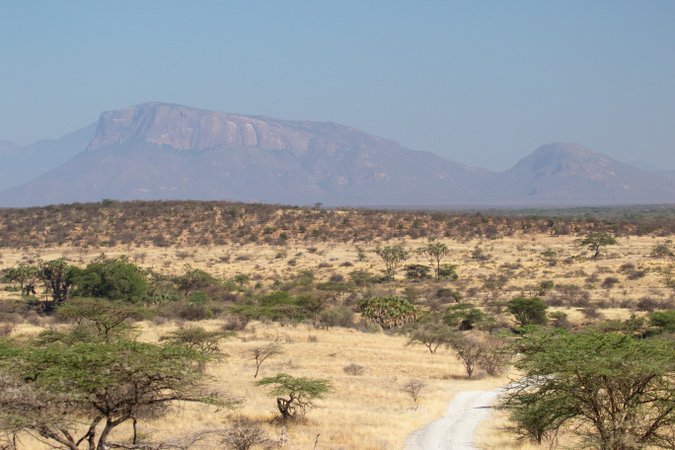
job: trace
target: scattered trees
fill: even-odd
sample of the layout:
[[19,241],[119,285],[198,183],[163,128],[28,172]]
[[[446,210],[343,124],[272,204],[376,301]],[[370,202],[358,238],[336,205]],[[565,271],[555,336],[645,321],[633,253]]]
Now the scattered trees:
[[40,274],[40,272],[38,268],[34,266],[20,266],[15,268],[11,268],[2,278],[2,282],[19,282],[22,296],[27,295],[35,294],[35,284]]

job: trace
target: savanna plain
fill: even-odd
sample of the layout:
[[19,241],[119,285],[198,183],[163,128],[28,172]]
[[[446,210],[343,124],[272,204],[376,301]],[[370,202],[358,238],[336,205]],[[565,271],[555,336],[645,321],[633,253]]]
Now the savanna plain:
[[[74,345],[65,336],[77,332],[101,335],[85,308],[69,315],[59,310],[92,297],[135,312],[111,328],[110,337],[161,346],[169,342],[187,345],[210,356],[198,365],[198,388],[218,395],[222,402],[174,401],[148,413],[135,412],[110,431],[109,441],[121,448],[263,448],[280,446],[291,449],[402,449],[409,433],[442,416],[449,400],[460,391],[487,390],[506,385],[523,375],[510,364],[514,358],[508,349],[530,330],[508,307],[512,299],[540,299],[545,306],[545,319],[532,326],[547,330],[648,333],[650,313],[675,309],[673,271],[673,209],[663,208],[529,212],[451,212],[324,209],[320,204],[304,207],[218,202],[104,202],[0,211],[0,267],[4,282],[0,296],[0,330],[4,344],[27,347],[52,335],[51,346]],[[540,444],[518,440],[518,430],[505,409],[496,408],[490,419],[481,425],[474,440],[478,449],[549,448],[550,440]],[[272,393],[279,374],[322,382],[325,388],[307,406],[297,404],[296,414],[285,418],[276,397],[287,398],[288,394]],[[68,448],[28,426],[4,423],[8,448]],[[111,267],[129,268],[140,280],[137,285],[106,290],[99,287]],[[43,270],[56,261],[70,274],[67,297],[58,299]],[[85,436],[92,420],[85,410],[74,410],[67,426],[74,436]],[[561,428],[557,443],[572,447],[582,442],[574,429]],[[471,362],[462,351],[468,342],[480,346],[485,356]],[[595,248],[585,240],[589,235],[612,238]],[[255,435],[249,445],[234,442],[235,433]],[[22,266],[35,271],[23,278],[17,274]],[[100,437],[104,423],[94,424]]]

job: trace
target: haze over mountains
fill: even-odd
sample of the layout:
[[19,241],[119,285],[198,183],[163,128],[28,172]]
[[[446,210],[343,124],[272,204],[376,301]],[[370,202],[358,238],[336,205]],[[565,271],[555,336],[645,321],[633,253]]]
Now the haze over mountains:
[[[0,192],[0,206],[13,207],[92,201],[108,198],[122,200],[182,199],[259,201],[268,203],[307,204],[322,202],[328,205],[435,206],[482,205],[527,206],[607,205],[675,202],[675,183],[672,179],[625,164],[576,144],[557,143],[544,145],[505,172],[497,173],[460,164],[428,152],[415,151],[356,129],[333,123],[288,121],[264,117],[243,116],[160,103],[148,103],[102,114],[94,134],[93,125],[54,141],[44,141],[22,148],[6,141],[0,141],[0,188],[15,185]],[[38,176],[28,182],[26,174],[31,172]]]

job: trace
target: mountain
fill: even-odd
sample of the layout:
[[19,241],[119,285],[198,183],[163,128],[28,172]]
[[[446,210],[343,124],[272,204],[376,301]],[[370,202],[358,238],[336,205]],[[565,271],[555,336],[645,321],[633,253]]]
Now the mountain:
[[0,157],[2,161],[0,168],[0,190],[26,182],[66,162],[85,149],[94,136],[96,128],[96,123],[64,136],[59,139],[51,139],[41,140],[25,146],[20,146],[11,142],[0,140]]
[[646,171],[659,176],[670,180],[675,181],[675,170],[671,169],[662,169],[655,165],[638,160],[637,160],[626,163],[632,166]]
[[666,179],[615,160],[608,156],[594,152],[580,145],[571,143],[552,143],[540,147],[530,155],[522,159],[512,168],[495,176],[491,197],[515,204],[587,205],[634,204],[641,203],[675,203],[675,183]]
[[30,182],[0,193],[0,206],[39,205],[78,201],[98,201],[103,198],[130,199],[230,199],[301,204],[317,202],[358,205],[369,204],[409,204],[416,203],[439,204],[478,200],[481,183],[490,176],[490,172],[462,165],[427,152],[412,151],[392,141],[373,136],[356,129],[332,123],[286,121],[265,117],[251,117],[201,110],[169,104],[149,103],[102,114],[94,137],[87,149],[63,165]]
[[[428,152],[415,151],[356,129],[333,123],[282,120],[259,116],[243,116],[160,103],[147,103],[101,114],[94,136],[84,150],[65,163],[28,182],[0,192],[0,206],[23,206],[94,201],[109,198],[122,200],[155,199],[235,200],[293,204],[325,203],[329,205],[436,206],[469,205],[565,205],[651,203],[675,203],[675,183],[593,152],[579,145],[559,143],[544,145],[505,172],[497,173],[456,163]],[[0,142],[0,157],[18,152],[15,145]]]

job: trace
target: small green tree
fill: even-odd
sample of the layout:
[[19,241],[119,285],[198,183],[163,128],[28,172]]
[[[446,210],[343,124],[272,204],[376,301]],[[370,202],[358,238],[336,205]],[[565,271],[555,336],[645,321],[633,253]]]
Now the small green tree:
[[242,289],[244,284],[248,285],[250,282],[250,278],[248,275],[244,274],[239,274],[234,277],[234,280]]
[[405,266],[406,278],[413,281],[424,280],[431,277],[428,274],[429,270],[428,266],[417,264],[410,264]]
[[141,303],[147,301],[147,285],[144,271],[137,266],[127,261],[125,257],[112,259],[101,259],[91,263],[84,269],[73,267],[69,270],[67,279],[74,287],[72,295],[83,297],[105,298],[112,300],[120,300],[130,303]]
[[427,321],[427,322],[417,324],[410,333],[407,345],[420,344],[426,346],[433,355],[437,350],[441,345],[447,345],[452,338],[453,334],[452,329],[447,325],[441,321]]
[[652,256],[656,258],[662,258],[668,256],[672,256],[672,252],[671,251],[667,246],[663,245],[658,245],[653,248],[653,249],[651,253]]
[[475,326],[486,318],[487,315],[470,303],[460,303],[450,306],[446,309],[446,313],[442,320],[449,326],[454,327],[460,330],[471,330]]
[[448,255],[450,251],[448,247],[444,243],[438,242],[433,243],[429,243],[426,247],[421,247],[417,249],[417,253],[425,257],[429,261],[432,266],[435,273],[436,278],[439,278],[440,262],[444,257]]
[[303,415],[307,409],[313,406],[313,400],[323,398],[323,395],[332,391],[332,385],[328,380],[307,378],[305,377],[293,377],[287,374],[280,373],[273,377],[266,377],[255,383],[259,386],[265,386],[272,385],[273,388],[268,395],[275,397],[278,409],[284,421],[295,419],[298,414]]
[[370,323],[374,323],[379,325],[384,329],[388,329],[398,327],[408,323],[415,322],[421,312],[421,309],[411,304],[405,299],[395,296],[385,296],[387,297],[367,298],[356,303],[361,309],[364,318]]
[[581,240],[581,245],[587,246],[589,250],[595,252],[593,256],[594,259],[598,257],[603,247],[610,245],[616,245],[617,243],[616,239],[603,232],[589,232],[584,239]]
[[39,277],[40,273],[39,269],[34,266],[20,266],[15,268],[11,268],[2,278],[2,282],[19,282],[22,296],[27,295],[35,295],[35,283]]
[[193,269],[190,264],[185,264],[184,267],[186,271],[184,275],[176,277],[172,279],[177,289],[182,292],[184,296],[188,297],[191,292],[211,286],[215,286],[220,284],[220,281],[201,269]]
[[529,325],[545,325],[548,320],[546,312],[547,306],[539,297],[529,298],[518,297],[507,302],[507,311],[515,316],[514,317],[519,326],[522,327]]
[[557,253],[557,252],[551,249],[549,249],[541,253],[541,255],[547,262],[552,263],[556,261]]
[[514,350],[519,355],[515,365],[524,375],[520,381],[509,385],[505,401],[521,437],[538,442],[554,437],[562,426],[579,436],[585,441],[579,446],[609,450],[634,450],[646,448],[674,448],[675,406],[675,383],[673,379],[675,352],[671,342],[659,339],[635,339],[630,336],[611,333],[600,335],[588,333],[572,334],[559,331],[548,335],[530,335],[518,342]]
[[126,320],[135,316],[143,318],[147,318],[152,316],[153,312],[146,308],[133,305],[120,301],[115,302],[103,299],[83,298],[72,298],[57,309],[57,315],[64,319],[73,321],[79,325],[92,325],[96,330],[96,334],[108,342],[113,334],[119,335],[120,330],[128,328],[125,322]]
[[394,280],[395,274],[399,264],[408,258],[408,252],[404,250],[402,246],[399,245],[391,247],[377,247],[375,251],[385,262],[387,279]]
[[657,311],[652,312],[648,314],[650,326],[657,328],[659,332],[675,333],[675,310],[671,310]]
[[195,326],[167,333],[159,338],[160,342],[167,341],[174,344],[185,344],[188,348],[210,353],[220,353],[218,346],[221,340],[234,335],[234,333],[229,331],[207,331],[202,327]]

